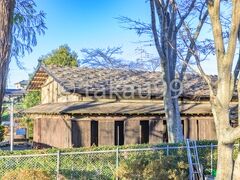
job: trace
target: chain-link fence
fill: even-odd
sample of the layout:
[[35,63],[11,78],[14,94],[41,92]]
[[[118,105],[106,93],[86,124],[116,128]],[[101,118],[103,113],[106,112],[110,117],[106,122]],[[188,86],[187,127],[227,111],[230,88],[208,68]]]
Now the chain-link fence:
[[[61,152],[45,154],[21,155],[0,156],[0,179],[8,179],[8,176],[12,177],[25,176],[29,178],[22,178],[25,179],[68,179],[73,180],[77,179],[96,180],[100,179],[104,180],[119,179],[125,178],[130,179],[145,179],[145,177],[153,176],[156,177],[161,176],[162,178],[165,176],[180,176],[185,178],[188,174],[186,146],[178,147],[165,146],[167,147],[146,148],[136,149],[121,149],[117,148],[113,150],[80,152]],[[200,159],[200,163],[203,163],[206,171],[211,171],[215,168],[215,164],[214,154],[216,150],[215,145],[203,145],[198,147]]]
[[56,154],[37,154],[35,155],[18,155],[4,156],[0,156],[0,179],[9,179],[8,176],[14,176],[15,173],[16,175],[20,172],[20,170],[23,174],[28,175],[27,171],[21,171],[23,170],[28,170],[37,173],[37,171],[47,172],[50,175],[48,176],[53,178],[53,179],[57,177],[57,171],[56,173],[57,165],[57,158]]
[[111,179],[114,177],[114,173],[116,166],[116,151],[114,150],[108,151],[102,151],[84,152],[80,152],[64,153],[60,154],[60,164],[59,173],[67,179]]

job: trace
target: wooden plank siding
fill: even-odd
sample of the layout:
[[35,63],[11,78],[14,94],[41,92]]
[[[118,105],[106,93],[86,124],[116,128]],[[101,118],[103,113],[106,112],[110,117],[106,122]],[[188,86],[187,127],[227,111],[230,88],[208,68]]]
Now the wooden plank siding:
[[125,121],[124,131],[125,133],[125,137],[124,142],[125,140],[124,144],[138,144],[140,141],[140,121],[138,120],[131,120],[131,118],[129,118],[129,119]]
[[34,130],[36,130],[33,141],[37,143],[44,147],[44,146],[48,147],[49,146],[53,147],[62,148],[70,147],[72,146],[71,135],[71,124],[69,119],[66,119],[60,116],[54,117],[48,116],[50,117],[42,117],[37,119],[34,123]]
[[48,78],[44,84],[43,85],[41,89],[41,98],[42,96],[41,103],[43,104],[52,103],[69,102],[81,101],[82,100],[81,95],[72,93],[64,93],[64,90],[62,86],[61,88],[61,85],[55,81],[52,77],[48,77]]
[[[141,133],[140,122],[143,121],[149,121],[149,144],[157,144],[162,142],[166,142],[167,127],[165,117],[161,116],[87,116],[89,117],[84,116],[71,119],[73,117],[61,115],[39,115],[39,117],[35,117],[34,126],[34,142],[53,147],[64,148],[70,147],[91,146],[93,139],[99,146],[104,145],[115,145],[115,121],[124,121],[124,126],[123,130],[124,134],[124,145],[133,144],[140,144]],[[207,117],[203,116],[191,116],[189,117],[183,117],[182,121],[184,137],[189,138],[193,140],[215,140],[216,138],[215,126],[213,120],[211,116]],[[91,122],[93,121],[98,122],[95,128],[91,128]],[[93,133],[93,129],[98,131]]]
[[199,124],[199,140],[216,140],[216,132],[215,125],[213,119],[206,119],[202,120],[198,120]]
[[209,128],[208,124],[209,120],[198,120],[198,140],[206,140],[209,135]]
[[166,128],[165,128],[163,123],[163,119],[159,119],[161,118],[154,120],[150,120],[149,123],[149,143],[151,144],[155,144],[162,143],[163,141],[164,132],[165,134],[166,132]]
[[72,120],[72,141],[73,147],[80,147],[85,146],[89,147],[91,144],[91,121],[86,121]]
[[183,120],[184,136],[184,138],[188,138],[194,140],[216,140],[216,131],[214,121],[212,117],[188,117]]
[[100,122],[99,120],[98,129],[98,141],[99,145],[114,145],[114,138],[115,140],[114,133],[114,121],[110,120],[101,120]]
[[41,142],[41,129],[40,118],[36,118],[34,121],[33,126],[33,130],[34,134],[33,132],[33,138],[34,142],[39,143]]
[[189,118],[189,128],[188,126],[189,134],[189,138],[192,140],[198,140],[198,132],[197,119],[193,119]]

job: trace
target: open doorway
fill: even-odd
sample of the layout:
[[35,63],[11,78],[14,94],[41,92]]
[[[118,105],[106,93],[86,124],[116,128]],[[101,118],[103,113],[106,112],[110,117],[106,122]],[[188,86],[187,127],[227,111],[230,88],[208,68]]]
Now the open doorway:
[[200,133],[199,120],[196,121],[197,133],[197,140],[200,140]]
[[185,138],[184,127],[184,120],[181,120],[182,129],[182,133]]
[[98,121],[91,121],[91,147],[93,145],[98,146]]
[[115,145],[124,145],[124,121],[115,121]]
[[149,121],[140,121],[140,143],[142,144],[149,143]]

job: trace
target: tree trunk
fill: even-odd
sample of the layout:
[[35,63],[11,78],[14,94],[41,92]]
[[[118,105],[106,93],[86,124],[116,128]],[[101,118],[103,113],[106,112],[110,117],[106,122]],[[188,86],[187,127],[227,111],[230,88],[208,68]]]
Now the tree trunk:
[[[4,96],[5,90],[7,79],[8,72],[9,66],[9,62],[5,61],[5,64],[4,62],[2,67],[0,67],[0,111],[2,115],[2,105]],[[1,121],[1,115],[0,117],[0,123]]]
[[236,161],[235,159],[234,167],[233,176],[233,180],[238,180],[240,176],[240,154],[239,152]]
[[[8,71],[10,60],[10,56],[12,40],[12,35],[13,17],[15,4],[15,0],[0,0],[0,113],[2,113],[2,104],[5,90]],[[1,121],[1,115],[0,117],[0,123]]]
[[[174,94],[171,89],[172,81],[175,77],[176,63],[177,59],[176,48],[177,41],[176,18],[176,12],[172,6],[174,6],[173,4],[169,5],[170,11],[169,13],[167,9],[164,10],[164,12],[160,1],[151,0],[150,2],[152,26],[152,30],[156,49],[158,53],[161,60],[162,79],[164,84],[164,91],[163,95],[164,103],[164,110],[167,123],[168,137],[168,142],[170,143],[179,142],[183,141],[183,137],[182,130],[180,115],[178,104],[178,99],[175,97],[173,97]],[[160,26],[160,38],[156,26],[156,18],[155,7],[156,9],[158,18]],[[168,17],[171,16],[171,19]]]
[[181,120],[180,115],[178,108],[179,108],[178,104],[177,99],[170,99],[172,98],[171,96],[169,101],[169,97],[168,100],[165,100],[169,102],[165,102],[165,114],[167,121],[168,140],[169,143],[173,143],[182,142],[183,140],[183,136]]
[[218,146],[218,153],[217,170],[217,180],[230,180],[232,179],[233,165],[233,145],[228,145],[224,144],[219,141]]
[[[239,178],[237,177],[240,177],[240,147],[238,147],[238,155],[236,160],[235,161],[234,165],[233,180],[238,180]],[[238,125],[240,125],[240,121],[239,123],[240,117],[240,82],[239,79],[237,84],[238,98]],[[239,41],[240,43],[240,28],[239,30],[239,36],[238,34]],[[238,64],[240,63],[240,55],[239,53]],[[237,65],[237,68],[239,68],[239,65]],[[240,49],[239,47],[239,51],[240,53]],[[235,80],[234,85],[236,82]],[[237,77],[236,75],[235,77]]]
[[180,113],[178,101],[178,98],[174,98],[173,100],[172,98],[174,108],[175,124],[174,126],[176,135],[176,142],[183,142],[184,138],[183,133],[183,129]]
[[[228,108],[224,107],[217,103],[216,106],[212,106],[214,118],[216,123],[215,123],[218,139],[218,149],[217,160],[218,158],[217,165],[217,180],[231,180],[233,177],[233,169],[234,165],[233,156],[233,143],[227,143],[225,142],[228,131],[228,130],[231,126],[230,125],[230,121],[229,112]],[[223,102],[224,98],[223,93],[219,99],[219,100]],[[221,88],[221,82],[218,87]],[[228,98],[228,95],[225,95],[226,98]]]
[[[178,99],[178,98],[173,97],[172,91],[171,88],[171,81],[169,76],[167,76],[168,72],[169,71],[165,71],[163,78],[164,86],[164,96],[163,94],[164,102],[165,115],[167,122],[168,140],[169,143],[173,143],[182,142],[183,140],[183,134],[181,121],[179,108]],[[167,68],[163,68],[163,70],[165,69],[169,69]]]

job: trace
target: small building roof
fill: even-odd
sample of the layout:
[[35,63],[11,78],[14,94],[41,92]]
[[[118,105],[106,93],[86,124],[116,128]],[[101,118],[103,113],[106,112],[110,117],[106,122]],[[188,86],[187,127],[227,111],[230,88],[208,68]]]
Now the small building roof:
[[[42,104],[28,109],[23,112],[29,114],[67,114],[74,115],[72,114],[86,115],[90,115],[88,114],[95,115],[93,114],[100,115],[164,115],[164,105],[160,102],[147,102],[143,103],[129,102],[98,102],[87,102],[58,103],[46,104]],[[200,114],[202,115],[207,114],[207,115],[211,114],[211,108],[209,103],[191,103],[187,104],[180,105],[181,114],[185,115],[190,114],[196,114],[196,115]]]
[[23,81],[16,82],[15,85],[17,84],[26,85],[28,84],[28,80],[21,80]]
[[[53,77],[53,79],[57,82],[67,91],[82,94],[86,94],[90,95],[97,92],[107,94],[112,93],[119,94],[134,93],[134,95],[149,95],[155,97],[162,97],[164,88],[162,80],[162,76],[161,72],[136,71],[134,70],[110,69],[98,69],[94,68],[74,67],[70,67],[48,66],[40,65],[35,74],[29,84],[27,90],[40,90],[42,86],[49,76]],[[183,93],[179,96],[190,99],[205,98],[209,98],[209,92],[208,87],[205,81],[199,75],[195,74],[186,74],[182,84],[183,86]],[[217,76],[210,76],[214,82],[218,81],[217,80]]]
[[8,96],[15,97],[23,96],[26,92],[24,89],[6,89],[5,92],[5,97],[10,97]]

